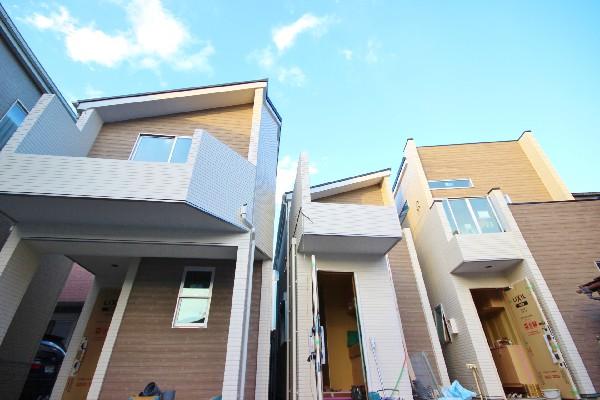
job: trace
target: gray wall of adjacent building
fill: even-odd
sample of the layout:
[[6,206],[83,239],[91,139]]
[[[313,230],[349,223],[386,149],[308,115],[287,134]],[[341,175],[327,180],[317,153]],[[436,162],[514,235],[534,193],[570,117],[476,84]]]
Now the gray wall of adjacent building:
[[0,39],[0,76],[2,77],[0,80],[0,116],[5,114],[15,100],[19,99],[29,111],[35,105],[42,93],[32,80],[5,42]]

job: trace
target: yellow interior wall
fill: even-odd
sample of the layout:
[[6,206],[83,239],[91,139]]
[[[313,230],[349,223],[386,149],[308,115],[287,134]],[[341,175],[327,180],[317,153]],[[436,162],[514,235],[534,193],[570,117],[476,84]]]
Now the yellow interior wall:
[[333,275],[319,275],[319,294],[322,298],[326,320],[325,323],[327,352],[330,388],[336,390],[349,391],[353,385],[361,384],[365,381],[362,376],[357,377],[353,376],[352,364],[347,345],[347,332],[358,330],[355,312],[348,310],[348,305],[353,302],[353,296],[352,279],[338,279]]

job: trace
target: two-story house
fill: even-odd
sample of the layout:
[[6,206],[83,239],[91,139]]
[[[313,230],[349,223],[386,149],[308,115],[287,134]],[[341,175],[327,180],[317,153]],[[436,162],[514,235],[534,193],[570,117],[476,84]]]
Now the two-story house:
[[[16,224],[0,252],[0,347],[9,341],[16,355],[30,361],[44,327],[35,322],[50,312],[60,292],[65,273],[75,261],[95,276],[71,339],[51,399],[123,399],[138,393],[152,380],[163,389],[176,390],[177,398],[208,398],[221,395],[223,399],[267,398],[271,309],[272,254],[275,183],[281,119],[267,95],[267,80],[254,81],[78,101],[76,124],[56,95],[44,94],[34,104],[0,153],[0,211]],[[3,398],[18,398],[27,371],[13,369],[1,387]],[[35,295],[36,307],[23,307],[22,299]]]
[[273,398],[280,399],[366,398],[375,396],[410,399],[413,394],[411,381],[417,380],[434,395],[433,391],[449,383],[442,354],[410,231],[403,232],[396,214],[389,180],[390,170],[383,170],[313,186],[309,182],[307,157],[303,154],[299,160],[294,190],[283,195],[275,260],[278,279],[276,305],[277,324],[273,359],[277,366],[273,379]]
[[403,227],[411,230],[450,377],[486,396],[504,397],[513,394],[529,397],[552,396],[551,389],[559,390],[563,398],[577,398],[595,393],[598,388],[600,351],[596,335],[600,335],[600,323],[595,302],[575,293],[577,286],[598,276],[596,261],[600,258],[599,235],[600,202],[596,199],[574,199],[531,132],[524,132],[518,140],[417,147],[413,138],[406,142],[403,160],[394,189],[397,211]]

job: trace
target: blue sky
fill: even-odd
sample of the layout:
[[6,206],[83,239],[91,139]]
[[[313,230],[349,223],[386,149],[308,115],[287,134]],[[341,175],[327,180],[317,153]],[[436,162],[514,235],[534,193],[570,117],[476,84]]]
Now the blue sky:
[[2,3],[46,69],[69,100],[270,77],[270,96],[284,119],[280,157],[280,184],[286,190],[294,173],[294,161],[301,150],[308,152],[314,167],[312,184],[388,167],[397,168],[407,136],[415,138],[418,145],[516,139],[525,130],[531,129],[572,191],[600,191],[600,1],[393,1],[245,2],[142,0],[67,1],[45,2],[9,0]]

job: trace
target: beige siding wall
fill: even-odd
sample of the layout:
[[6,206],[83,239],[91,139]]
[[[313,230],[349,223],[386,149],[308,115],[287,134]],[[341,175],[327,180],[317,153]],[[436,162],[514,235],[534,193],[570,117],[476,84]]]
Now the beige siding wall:
[[592,381],[598,384],[600,380],[600,344],[598,340],[600,333],[600,315],[597,302],[575,292],[577,285],[588,282],[598,276],[600,272],[594,264],[595,260],[600,260],[600,201],[559,202],[536,204],[517,204],[510,207],[514,217],[549,287],[587,369]]
[[314,202],[329,203],[353,204],[374,205],[384,205],[384,198],[382,192],[381,184],[377,184],[362,188],[313,200]]
[[407,348],[410,355],[421,352],[425,352],[432,367],[437,377],[438,382],[443,380],[437,368],[436,360],[425,318],[422,304],[419,295],[418,289],[410,259],[406,241],[402,240],[388,253],[388,257],[396,294],[398,306]]
[[104,124],[97,137],[88,157],[119,159],[128,159],[133,148],[139,133],[149,133],[179,135],[192,135],[196,129],[203,129],[236,151],[247,159],[250,139],[252,118],[252,104],[185,113],[154,117]]
[[247,349],[245,393],[245,399],[250,400],[254,398],[256,386],[257,359],[260,312],[262,273],[262,261],[255,261],[254,266],[252,283],[251,306]]
[[548,201],[553,200],[540,177],[524,152],[518,141],[504,142],[480,143],[442,146],[418,147],[418,153],[428,180],[437,180],[459,178],[471,178],[475,187],[464,189],[432,190],[433,197],[457,197],[486,195],[490,189],[497,187],[501,188],[503,192],[508,194],[513,202],[536,201]]
[[[121,400],[142,390],[148,382],[155,381],[163,390],[176,389],[178,398],[210,398],[221,393],[222,389],[235,266],[235,261],[212,260],[143,259],[140,265],[120,328],[108,367],[99,399]],[[185,265],[216,267],[213,291],[207,328],[171,328],[172,320],[183,271]]]

